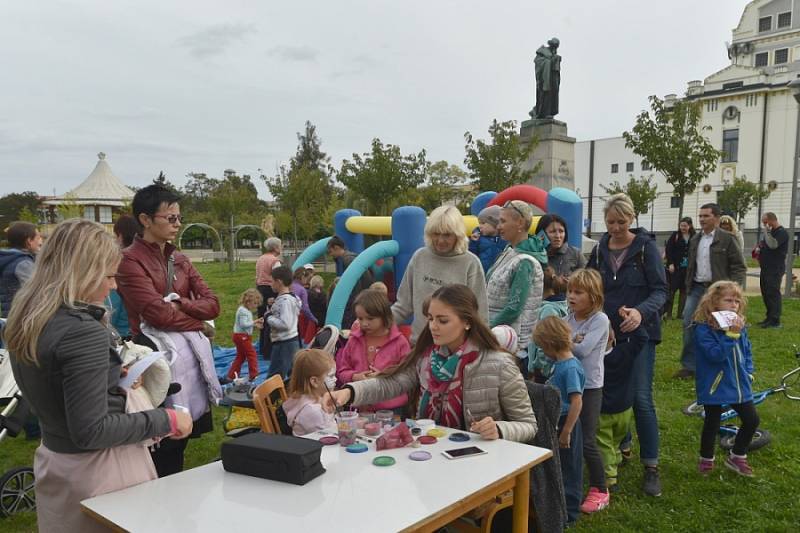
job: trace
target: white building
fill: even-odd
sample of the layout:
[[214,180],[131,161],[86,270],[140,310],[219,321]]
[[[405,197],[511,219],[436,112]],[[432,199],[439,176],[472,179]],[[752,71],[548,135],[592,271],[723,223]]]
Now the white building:
[[[729,48],[730,65],[700,81],[689,81],[686,98],[702,102],[702,125],[709,127],[706,136],[714,146],[725,153],[716,168],[684,202],[684,215],[695,217],[700,205],[715,201],[724,181],[742,175],[754,182],[760,182],[772,190],[771,195],[745,217],[744,226],[748,243],[755,241],[760,212],[773,211],[785,226],[789,226],[789,212],[798,130],[800,126],[800,108],[787,84],[800,76],[800,0],[754,0],[746,6]],[[584,218],[591,219],[591,234],[604,231],[602,212],[603,198],[607,196],[602,186],[617,181],[624,184],[632,176],[652,176],[658,187],[658,196],[651,211],[640,217],[640,225],[659,233],[671,232],[676,228],[679,204],[663,175],[649,170],[641,158],[625,147],[622,137],[577,142],[575,154],[575,189],[584,200]],[[667,103],[676,96],[666,95]]]

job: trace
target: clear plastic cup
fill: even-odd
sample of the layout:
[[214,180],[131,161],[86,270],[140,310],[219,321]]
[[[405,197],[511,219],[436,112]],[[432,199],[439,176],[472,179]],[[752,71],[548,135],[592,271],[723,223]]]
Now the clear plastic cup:
[[351,411],[342,411],[335,415],[335,419],[337,426],[340,446],[348,446],[356,442],[357,431],[358,413]]
[[376,420],[380,425],[381,429],[384,429],[387,425],[391,427],[393,426],[394,414],[392,410],[378,410],[376,413]]

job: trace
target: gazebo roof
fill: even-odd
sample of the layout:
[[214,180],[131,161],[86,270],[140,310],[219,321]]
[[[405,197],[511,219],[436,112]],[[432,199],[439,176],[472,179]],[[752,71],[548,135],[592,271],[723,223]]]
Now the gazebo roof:
[[87,205],[95,204],[106,205],[119,205],[133,198],[134,192],[123,184],[121,180],[114,175],[106,159],[106,154],[101,152],[97,154],[99,159],[94,169],[82,183],[64,195],[58,196],[44,203],[49,204],[59,204],[66,200],[72,201],[78,204]]

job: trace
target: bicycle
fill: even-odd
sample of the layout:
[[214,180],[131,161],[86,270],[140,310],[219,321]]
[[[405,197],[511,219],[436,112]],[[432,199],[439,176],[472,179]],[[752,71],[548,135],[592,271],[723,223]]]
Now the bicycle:
[[[787,399],[800,401],[800,397],[794,394],[800,394],[800,390],[795,393],[798,388],[798,382],[800,382],[800,365],[798,367],[783,375],[779,385],[753,394],[753,404],[757,405],[763,402],[770,396],[781,391]],[[726,450],[731,450],[739,427],[733,425],[722,425],[720,429],[720,447]],[[771,442],[772,438],[771,434],[766,430],[758,428],[747,450],[755,450],[765,446]],[[704,417],[704,408],[695,401],[682,409],[683,413],[689,416],[695,416]],[[727,405],[723,405],[724,410],[721,416],[721,422],[737,417],[737,413]],[[800,361],[800,352],[797,345],[793,345],[796,358]]]

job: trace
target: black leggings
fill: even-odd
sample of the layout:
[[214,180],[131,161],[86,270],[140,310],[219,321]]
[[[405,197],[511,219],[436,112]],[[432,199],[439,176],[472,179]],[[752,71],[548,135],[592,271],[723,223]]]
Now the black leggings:
[[[734,442],[734,446],[732,450],[735,455],[744,456],[758,426],[760,421],[752,401],[739,404],[730,404],[732,408],[737,412],[742,422]],[[715,444],[721,421],[722,405],[704,405],[705,417],[701,439],[700,456],[709,460],[714,457]]]

